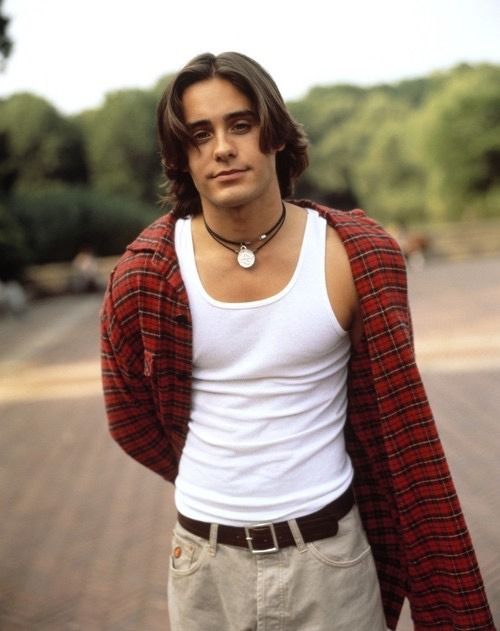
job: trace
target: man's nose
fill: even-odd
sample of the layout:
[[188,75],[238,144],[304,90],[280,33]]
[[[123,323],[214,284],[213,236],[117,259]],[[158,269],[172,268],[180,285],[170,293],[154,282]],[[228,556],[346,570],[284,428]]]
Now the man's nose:
[[216,133],[214,155],[216,160],[225,160],[236,155],[236,151],[234,145],[229,138],[227,133],[221,132],[217,134]]

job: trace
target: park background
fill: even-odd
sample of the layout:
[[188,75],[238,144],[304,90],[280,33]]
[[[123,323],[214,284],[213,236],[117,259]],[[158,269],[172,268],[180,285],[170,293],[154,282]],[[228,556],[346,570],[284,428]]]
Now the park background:
[[283,90],[291,111],[304,126],[311,144],[311,166],[298,183],[296,197],[310,197],[341,209],[361,207],[386,225],[423,228],[434,235],[435,249],[442,250],[443,223],[464,222],[467,229],[457,231],[462,247],[467,248],[464,237],[482,229],[484,248],[500,247],[494,235],[500,232],[500,32],[500,4],[495,0],[351,2],[348,9],[340,3],[310,3],[306,10],[298,2],[254,3],[243,10],[226,1],[212,7],[195,2],[179,9],[157,0],[141,2],[77,2],[13,0],[1,3],[5,17],[12,16],[5,32],[13,45],[0,79],[3,96],[0,101],[0,231],[2,280],[21,276],[26,265],[71,260],[82,247],[91,247],[98,256],[118,255],[139,230],[160,214],[159,200],[161,177],[155,129],[155,107],[170,75],[199,51],[233,49],[249,53],[270,70]]
[[[0,57],[4,66],[0,78],[0,280],[4,286],[16,282],[26,289],[27,303],[12,309],[0,303],[0,421],[2,429],[0,481],[5,517],[0,528],[3,568],[0,578],[0,626],[8,630],[35,629],[166,629],[164,586],[172,512],[169,488],[123,455],[107,438],[98,376],[98,310],[106,274],[115,259],[137,232],[160,214],[161,175],[155,133],[155,106],[169,76],[200,51],[240,50],[259,60],[276,79],[293,114],[303,123],[311,145],[311,167],[298,183],[296,193],[344,209],[361,206],[391,230],[425,236],[424,259],[409,260],[410,297],[415,321],[417,355],[475,543],[495,616],[500,621],[498,454],[500,343],[498,317],[500,302],[500,4],[495,0],[344,2],[257,2],[240,7],[224,0],[215,5],[193,1],[178,6],[157,0],[130,2],[3,0],[0,4]],[[96,294],[74,294],[71,261],[86,248],[96,255],[101,275]],[[399,629],[411,629],[407,609]]]

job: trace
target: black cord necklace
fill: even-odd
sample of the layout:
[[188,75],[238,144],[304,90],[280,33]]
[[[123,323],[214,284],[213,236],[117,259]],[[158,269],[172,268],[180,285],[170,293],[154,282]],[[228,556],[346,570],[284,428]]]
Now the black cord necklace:
[[[233,241],[225,238],[213,231],[208,225],[203,217],[204,223],[208,233],[211,237],[221,245],[234,252],[237,256],[237,261],[240,266],[244,268],[250,268],[255,264],[256,254],[263,246],[270,242],[273,237],[277,234],[283,225],[286,217],[286,208],[282,201],[282,212],[278,220],[267,232],[263,233],[255,239],[247,241]],[[255,248],[251,250],[248,246],[259,241],[263,242]],[[239,246],[239,249],[233,249],[233,245]]]

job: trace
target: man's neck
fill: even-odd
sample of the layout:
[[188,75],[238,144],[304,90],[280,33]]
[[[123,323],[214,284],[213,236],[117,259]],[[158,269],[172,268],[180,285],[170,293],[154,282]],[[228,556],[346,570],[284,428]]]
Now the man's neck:
[[278,221],[283,209],[281,197],[277,196],[275,200],[269,203],[260,202],[232,207],[217,207],[210,205],[203,205],[203,217],[199,217],[199,221],[204,219],[208,226],[214,231],[227,239],[243,242],[257,238],[268,231]]

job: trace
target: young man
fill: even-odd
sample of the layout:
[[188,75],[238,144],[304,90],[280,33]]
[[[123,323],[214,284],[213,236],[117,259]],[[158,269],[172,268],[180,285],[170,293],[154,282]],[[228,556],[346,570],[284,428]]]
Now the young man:
[[403,259],[395,242],[361,211],[341,212],[309,203],[287,202],[293,182],[307,166],[306,142],[300,127],[292,119],[273,80],[255,61],[236,53],[199,55],[177,74],[164,93],[158,108],[159,139],[173,209],[132,242],[111,276],[102,311],[103,379],[111,434],[129,455],[175,484],[178,519],[173,538],[169,584],[169,606],[172,631],[277,629],[289,631],[378,631],[395,629],[405,595],[409,598],[416,629],[494,629],[479,571],[415,362]]

